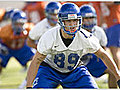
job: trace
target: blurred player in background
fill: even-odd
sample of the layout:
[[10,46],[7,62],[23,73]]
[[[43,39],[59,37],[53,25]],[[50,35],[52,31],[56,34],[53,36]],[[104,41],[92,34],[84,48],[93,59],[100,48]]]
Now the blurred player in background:
[[[26,45],[26,39],[28,35],[29,32],[33,26],[33,24],[31,23],[25,23],[27,22],[27,18],[25,13],[22,11],[18,11],[20,10],[13,12],[10,17],[11,18],[11,22],[13,23],[4,26],[0,28],[0,39],[1,45],[0,52],[1,64],[0,62],[1,68],[3,67],[5,68],[9,60],[12,56],[16,58],[17,61],[18,59],[18,61],[26,70],[27,66],[27,63],[32,57],[34,55],[30,48]],[[24,29],[23,27],[24,24]]]
[[40,21],[45,18],[45,14],[44,11],[45,7],[48,3],[48,1],[41,1],[37,2],[29,1],[30,2],[26,2],[26,4],[24,8],[22,10],[26,13],[28,18],[28,22],[33,22],[35,24],[39,22]]
[[[59,24],[57,24],[58,21],[57,14],[61,6],[62,5],[58,2],[49,2],[46,6],[44,11],[45,11],[46,18],[41,21],[35,25],[29,33],[29,35],[27,41],[27,45],[33,48],[37,49],[37,43],[40,38],[45,32],[54,27]],[[26,86],[26,82],[28,81],[24,80],[18,88],[22,89],[23,88]]]
[[67,1],[70,2],[74,3],[79,7],[80,7],[85,4],[88,4],[94,7],[96,11],[97,17],[97,24],[100,25],[101,25],[101,13],[100,6],[99,8],[100,2],[99,1],[95,2],[96,1],[88,1],[90,2],[86,1]]
[[102,13],[104,19],[103,19],[107,25],[108,28],[106,30],[106,34],[108,39],[108,43],[107,46],[110,50],[112,54],[113,58],[114,59],[117,66],[120,71],[120,4],[117,4],[112,1],[110,2],[104,2],[99,5],[101,5],[101,9]]
[[[85,4],[86,5],[82,5],[80,8],[81,15],[83,20],[82,27],[84,29],[91,33],[91,35],[93,35],[97,37],[101,46],[105,49],[107,42],[107,38],[105,33],[103,29],[98,26],[97,25],[97,15],[95,10],[91,5]],[[88,70],[92,75],[93,76],[97,78],[101,76],[106,73],[110,74],[109,75],[108,84],[109,82],[109,88],[117,88],[116,81],[114,75],[112,73],[106,66],[101,59],[96,56],[95,54],[90,54],[90,53],[85,55],[80,59],[83,61],[85,65],[88,69]]]
[[57,22],[58,22],[57,14],[61,6],[62,5],[58,2],[50,2],[50,4],[49,2],[45,8],[45,12],[46,18],[41,21],[36,25],[35,25],[31,31],[30,30],[27,42],[28,46],[35,48],[36,48],[37,44],[36,45],[36,41],[38,41],[43,34],[44,33],[50,29],[56,26],[57,24],[58,26]]

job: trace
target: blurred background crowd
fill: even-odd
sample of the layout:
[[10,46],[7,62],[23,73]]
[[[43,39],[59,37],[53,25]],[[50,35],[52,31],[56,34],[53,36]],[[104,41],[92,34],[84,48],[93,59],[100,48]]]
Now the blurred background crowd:
[[[56,23],[55,22],[55,15],[48,15],[51,13],[47,12],[46,6],[48,5],[49,1],[38,1],[40,2],[29,1],[25,2],[21,1],[16,2],[12,1],[13,2],[8,2],[0,1],[0,71],[1,77],[3,74],[2,69],[6,70],[5,69],[7,66],[9,60],[13,57],[15,58],[15,60],[19,62],[23,68],[24,74],[29,66],[28,63],[32,58],[36,50],[36,46],[37,40],[41,37],[37,37],[34,39],[30,38],[29,35],[29,31],[40,22],[42,22],[46,17],[48,20],[48,22],[50,22],[51,27],[54,27]],[[106,50],[108,51],[115,61],[116,64],[119,70],[120,70],[120,32],[120,4],[119,2],[109,1],[108,2],[102,1],[91,1],[87,2],[73,1],[60,1],[61,5],[62,4],[70,2],[74,3],[80,7],[81,5],[88,4],[94,7],[96,11],[97,25],[103,29],[106,34],[107,38],[107,43],[105,47]],[[17,88],[24,88],[26,83],[23,79],[23,82],[19,82],[22,84],[19,84]],[[109,89],[110,88],[116,88],[116,86],[109,85]],[[3,76],[2,80],[6,80],[4,78]],[[108,86],[106,87],[107,89],[108,87]],[[14,66],[14,61],[13,64]],[[0,84],[2,83],[1,81]],[[7,87],[10,88],[12,87]]]

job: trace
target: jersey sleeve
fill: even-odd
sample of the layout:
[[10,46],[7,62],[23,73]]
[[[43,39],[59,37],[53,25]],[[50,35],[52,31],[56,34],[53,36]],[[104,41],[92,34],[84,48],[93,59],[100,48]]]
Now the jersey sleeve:
[[101,29],[101,30],[100,34],[101,32],[101,36],[100,45],[102,46],[106,46],[107,44],[107,37],[103,29]]
[[92,36],[88,38],[87,45],[88,45],[86,49],[84,49],[84,52],[85,54],[90,53],[94,53],[98,51],[101,47],[99,43],[99,40],[94,36]]
[[41,36],[41,31],[42,33],[41,28],[41,23],[36,24],[30,31],[29,34],[29,38],[31,38],[33,40],[39,40],[39,39]]
[[37,43],[37,48],[38,52],[44,55],[46,55],[50,53],[51,53],[51,51],[53,44],[54,40],[51,34],[47,33],[50,31],[46,32],[45,32],[39,40],[38,45]]

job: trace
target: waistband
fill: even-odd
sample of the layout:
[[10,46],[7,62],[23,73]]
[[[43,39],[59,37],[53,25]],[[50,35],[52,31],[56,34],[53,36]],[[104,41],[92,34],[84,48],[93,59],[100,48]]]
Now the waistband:
[[42,66],[49,67],[54,71],[58,73],[58,74],[62,74],[67,75],[71,74],[74,70],[66,73],[63,73],[58,71],[45,62],[43,61],[40,65]]

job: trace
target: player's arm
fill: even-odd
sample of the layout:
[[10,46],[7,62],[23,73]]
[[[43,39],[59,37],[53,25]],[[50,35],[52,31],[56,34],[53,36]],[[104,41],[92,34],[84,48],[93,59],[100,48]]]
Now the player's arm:
[[116,65],[111,56],[102,48],[100,48],[96,53],[95,51],[95,55],[100,58],[102,59],[102,60],[108,68],[109,69],[111,70],[116,78],[117,81],[120,80],[120,74]]
[[29,36],[27,39],[27,45],[30,47],[37,49],[37,44],[35,44],[35,40],[32,40]]
[[6,12],[6,10],[2,8],[0,8],[0,21],[2,21],[4,16]]
[[33,27],[29,32],[27,40],[27,45],[30,47],[37,49],[37,44],[34,42],[37,40],[39,40],[39,29],[38,29],[40,24],[39,23]]
[[47,56],[42,54],[41,54],[37,51],[33,58],[29,68],[28,70],[27,77],[27,85],[26,86],[27,88],[32,87],[33,80],[35,79],[39,66],[45,58]]

